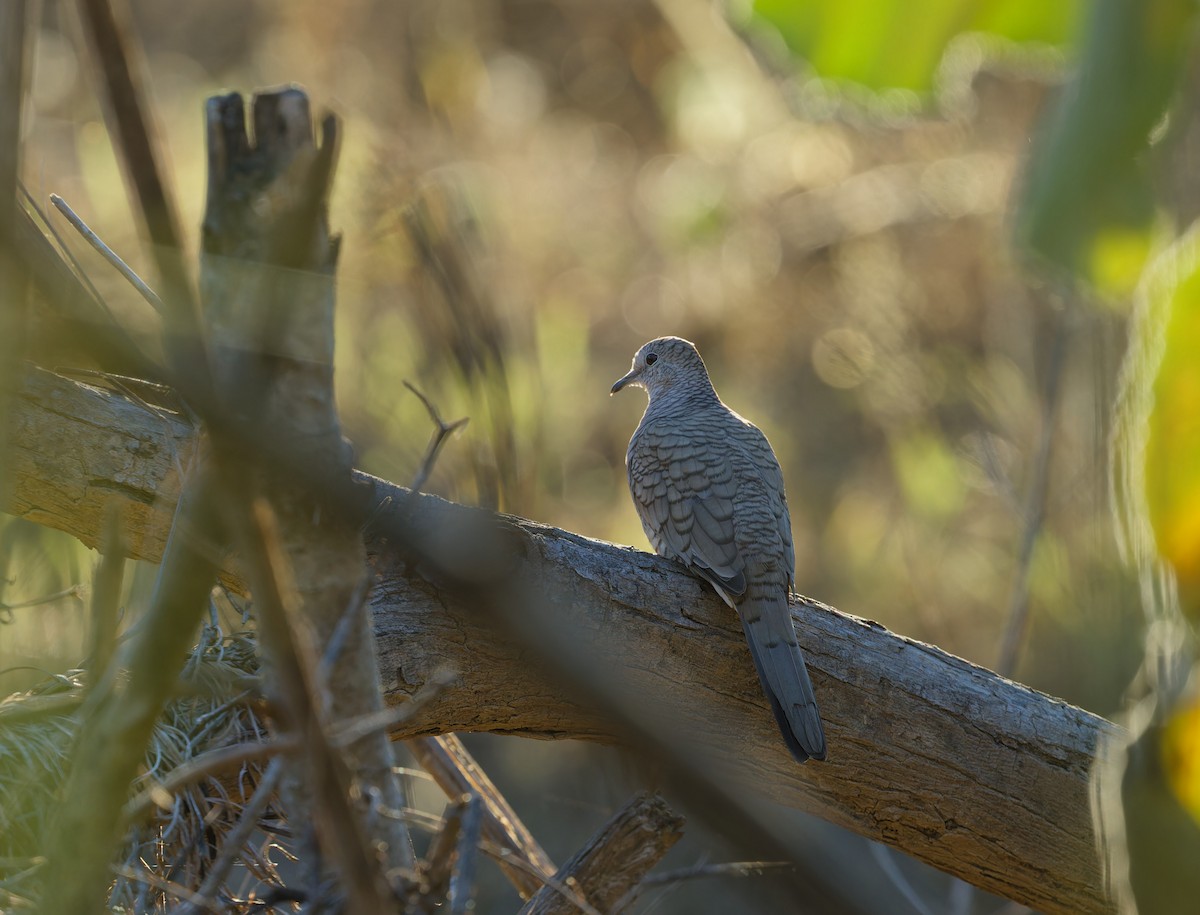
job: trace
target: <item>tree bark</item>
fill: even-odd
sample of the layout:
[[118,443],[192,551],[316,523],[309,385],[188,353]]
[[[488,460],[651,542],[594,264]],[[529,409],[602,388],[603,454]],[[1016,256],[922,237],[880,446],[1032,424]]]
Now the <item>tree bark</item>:
[[[661,797],[642,793],[634,797],[605,824],[554,877],[560,887],[578,888],[593,907],[602,912],[612,912],[619,901],[626,896],[665,855],[683,835],[684,818],[675,813]],[[545,886],[520,910],[519,915],[572,915],[580,909],[555,887]]]
[[[713,763],[737,780],[780,804],[800,808],[899,849],[989,891],[1045,912],[1108,912],[1114,909],[1105,894],[1089,810],[1089,772],[1098,744],[1118,734],[1113,724],[921,643],[802,597],[793,610],[828,729],[829,762],[798,767],[786,752],[760,690],[737,621],[713,595],[677,565],[653,555],[513,518],[542,592],[608,670],[706,739]],[[91,547],[100,541],[106,503],[114,497],[123,503],[124,539],[132,556],[153,561],[161,555],[178,486],[176,457],[192,447],[192,432],[177,414],[31,368],[15,400],[9,512],[69,532]],[[497,637],[469,600],[435,584],[378,541],[367,544],[380,581],[372,597],[380,668],[389,703],[403,700],[449,669],[454,676],[393,736],[404,737],[459,731],[486,731],[544,738],[615,739],[612,724],[570,698],[532,663],[529,651]],[[381,499],[404,505],[411,523],[431,543],[475,511],[425,495],[408,504],[406,489],[360,474]],[[452,535],[448,549],[470,554]]]

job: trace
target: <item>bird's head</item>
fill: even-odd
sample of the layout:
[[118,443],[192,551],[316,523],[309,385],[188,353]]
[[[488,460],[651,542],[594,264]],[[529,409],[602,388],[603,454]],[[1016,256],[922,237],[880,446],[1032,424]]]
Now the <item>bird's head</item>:
[[694,390],[698,392],[712,390],[705,365],[693,343],[678,337],[668,336],[650,341],[643,345],[634,356],[631,370],[612,386],[610,393],[614,394],[630,385],[644,387],[652,402],[658,396],[673,390]]

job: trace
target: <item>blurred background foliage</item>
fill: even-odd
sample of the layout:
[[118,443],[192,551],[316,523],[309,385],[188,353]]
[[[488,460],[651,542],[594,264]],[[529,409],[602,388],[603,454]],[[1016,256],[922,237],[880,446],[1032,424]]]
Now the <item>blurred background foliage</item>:
[[[343,235],[336,377],[344,425],[366,470],[403,483],[413,476],[430,431],[424,407],[401,384],[411,379],[451,418],[472,418],[443,454],[427,489],[608,540],[647,546],[627,494],[622,456],[643,404],[606,393],[644,339],[671,332],[696,341],[724,400],[765,429],[785,469],[795,533],[798,591],[992,667],[1015,611],[1029,610],[1012,674],[1027,684],[1110,716],[1142,658],[1138,580],[1118,559],[1108,492],[1107,449],[1131,291],[1158,241],[1200,214],[1194,170],[1196,79],[1186,55],[1194,4],[933,0],[924,3],[760,0],[719,7],[700,0],[410,0],[221,0],[181,5],[135,0],[131,12],[145,49],[149,90],[194,250],[205,187],[201,104],[214,92],[298,82],[346,119],[331,222]],[[150,275],[68,4],[44,3],[24,144],[25,182],[37,200],[58,192],[142,275]],[[32,525],[9,521],[2,531],[10,622],[0,630],[0,692],[79,661],[85,605],[75,595],[32,608],[15,605],[86,582],[91,561],[78,547]],[[624,775],[605,750],[486,739],[472,744],[554,857],[563,860],[625,793]],[[1186,448],[1196,449],[1195,306],[1165,363],[1181,382],[1170,408],[1191,422]],[[151,335],[156,317],[89,249],[68,239],[93,280],[129,326]],[[659,910],[721,911],[720,895],[680,888]],[[1087,294],[1028,264],[1017,236],[1041,259],[1091,280]],[[1151,495],[1193,537],[1200,509],[1194,501]],[[1152,437],[1152,453],[1194,487],[1161,430],[1179,428],[1173,419]],[[948,898],[986,905],[911,867],[907,879]],[[1088,76],[1038,130],[1072,65]],[[51,366],[81,364],[43,337],[34,350]],[[126,603],[134,612],[154,573],[138,568]],[[563,810],[579,809],[585,824],[562,831]],[[1163,117],[1180,81],[1175,119]]]

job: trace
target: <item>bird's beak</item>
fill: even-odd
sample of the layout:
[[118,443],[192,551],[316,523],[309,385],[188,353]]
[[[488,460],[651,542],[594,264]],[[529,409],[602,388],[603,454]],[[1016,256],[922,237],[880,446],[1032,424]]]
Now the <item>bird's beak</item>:
[[635,368],[614,383],[610,391],[610,395],[615,394],[621,390],[636,379],[638,373]]

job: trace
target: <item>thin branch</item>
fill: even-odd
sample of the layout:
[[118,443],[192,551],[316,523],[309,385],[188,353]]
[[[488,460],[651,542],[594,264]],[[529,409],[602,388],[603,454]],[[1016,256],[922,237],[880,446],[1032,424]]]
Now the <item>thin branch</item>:
[[68,598],[80,598],[83,592],[83,585],[73,585],[57,592],[13,603],[0,602],[0,623],[7,623],[12,621],[12,611],[51,603]]
[[316,667],[305,646],[297,643],[292,618],[297,613],[274,515],[262,499],[244,503],[245,493],[230,498],[228,509],[239,531],[242,550],[250,570],[261,635],[272,662],[278,684],[275,698],[290,730],[299,738],[309,755],[308,773],[324,852],[337,863],[350,906],[357,913],[382,913],[391,909],[391,892],[350,801],[350,774],[330,744],[327,725],[314,676]]
[[136,65],[136,40],[118,19],[109,0],[80,0],[82,19],[107,89],[111,126],[121,150],[126,180],[133,186],[160,275],[164,304],[165,344],[172,370],[179,376],[188,378],[195,393],[193,401],[207,398],[211,391],[211,376],[201,328],[199,307],[183,259],[183,238],[176,209],[163,174],[141,87],[141,76]]
[[62,197],[56,194],[50,194],[50,201],[64,216],[82,237],[124,277],[143,298],[149,304],[160,314],[164,313],[165,308],[160,298],[137,274],[130,266],[105,243],[67,203]]
[[444,442],[454,431],[465,426],[469,422],[469,417],[464,417],[450,423],[444,422],[435,406],[421,391],[406,380],[402,383],[421,400],[436,427],[424,455],[420,466],[411,486],[411,492],[415,494],[421,491],[431,473]]
[[122,812],[125,823],[136,823],[157,807],[161,806],[159,801],[172,795],[189,785],[206,778],[224,775],[248,763],[270,758],[285,753],[295,753],[302,749],[301,742],[295,735],[286,735],[265,741],[249,743],[242,743],[209,751],[194,757],[191,761],[172,770],[164,779],[141,792],[127,803]]
[[[478,764],[457,736],[452,733],[437,736],[410,739],[406,744],[418,762],[451,799],[468,793],[480,796],[484,806],[483,836],[490,842],[509,851],[509,858],[500,861],[501,868],[523,899],[527,898],[553,877],[557,868],[486,773]],[[519,858],[523,866],[515,865]]]
[[454,866],[450,878],[447,899],[450,915],[466,915],[473,907],[478,846],[480,841],[483,807],[479,795],[469,795],[465,802],[455,852]]
[[358,587],[340,616],[321,658],[317,674],[319,684],[327,684],[335,664],[339,658],[356,626],[362,624],[361,617],[365,610],[374,576],[368,571],[363,576]]
[[116,647],[120,600],[124,577],[125,555],[118,504],[114,502],[108,507],[101,553],[93,578],[89,643],[89,687],[94,688],[102,681],[108,669]]
[[214,902],[203,898],[196,892],[179,884],[159,876],[148,870],[138,870],[128,866],[117,866],[112,869],[114,873],[124,878],[138,882],[167,893],[218,915],[226,911],[224,907]]
[[1014,674],[1027,626],[1029,605],[1029,576],[1035,545],[1044,520],[1050,473],[1050,460],[1055,430],[1061,379],[1065,362],[1069,314],[1058,314],[1047,371],[1041,414],[1041,434],[1023,518],[1024,524],[1009,608],[1009,617],[996,667],[996,672],[1008,678]]
[[469,798],[465,795],[451,801],[441,819],[440,825],[431,842],[423,863],[418,865],[418,872],[423,871],[422,901],[431,906],[436,905],[445,892],[453,870],[453,857],[459,845],[458,840],[464,814]]
[[656,874],[651,874],[644,878],[639,886],[657,886],[689,880],[717,877],[747,877],[764,875],[776,871],[785,871],[793,869],[795,865],[785,861],[745,861],[695,865],[687,868],[681,868]]
[[172,537],[166,548],[149,610],[130,645],[129,679],[120,691],[96,691],[92,713],[84,715],[57,824],[50,847],[52,851],[44,876],[44,904],[48,912],[79,913],[95,911],[104,899],[112,854],[120,837],[120,813],[161,709],[178,679],[189,642],[215,578],[215,565],[204,546],[216,535],[216,517],[211,508],[213,481],[203,471],[187,490],[178,507]]
[[36,223],[30,215],[29,222],[34,225],[38,224],[54,239],[55,245],[50,247],[60,256],[65,265],[69,265],[70,274],[76,279],[114,327],[120,323],[71,248],[64,241],[62,236],[40,204],[22,182],[21,193],[29,210],[37,216]]
[[343,748],[351,745],[375,733],[387,731],[412,718],[428,703],[434,700],[442,691],[456,680],[456,676],[448,670],[430,677],[421,687],[411,700],[402,704],[387,707],[375,712],[366,713],[329,730],[329,741],[332,746]]

